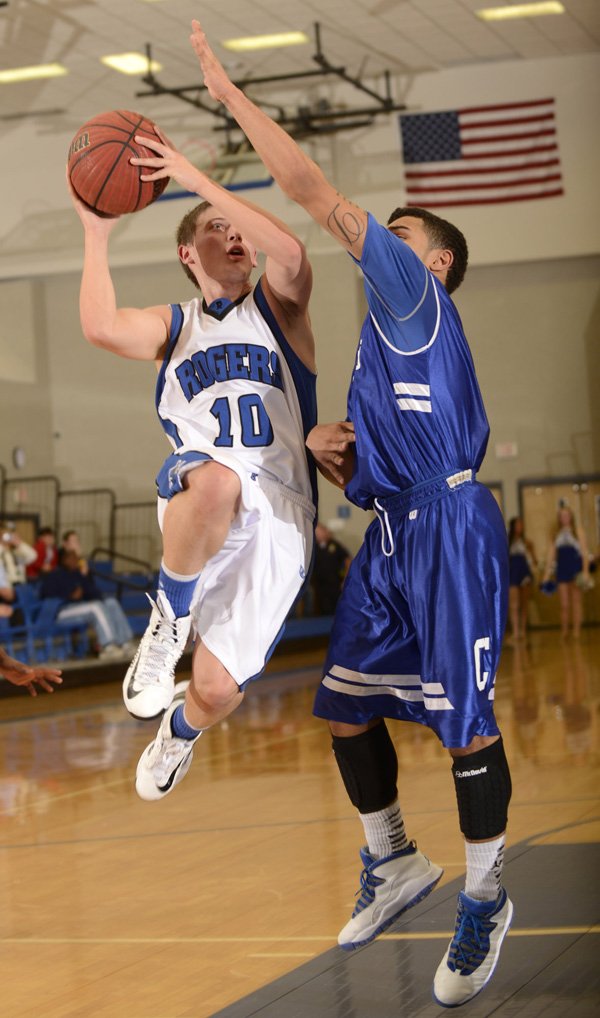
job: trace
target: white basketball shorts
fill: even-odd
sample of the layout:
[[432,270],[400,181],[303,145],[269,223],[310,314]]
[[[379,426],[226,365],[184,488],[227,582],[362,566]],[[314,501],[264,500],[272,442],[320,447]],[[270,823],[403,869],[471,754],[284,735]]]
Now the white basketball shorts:
[[[283,632],[284,622],[307,579],[313,551],[315,507],[311,501],[281,484],[257,474],[249,474],[237,469],[242,485],[241,504],[222,549],[207,562],[200,576],[191,607],[193,631],[223,665],[240,687],[260,675]],[[167,500],[159,498],[159,521],[161,525]]]

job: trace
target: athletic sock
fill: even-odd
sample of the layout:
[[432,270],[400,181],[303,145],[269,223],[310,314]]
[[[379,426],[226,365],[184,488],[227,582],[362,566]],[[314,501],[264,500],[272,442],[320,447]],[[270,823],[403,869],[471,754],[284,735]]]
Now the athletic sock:
[[172,733],[177,738],[188,740],[192,740],[198,737],[202,730],[194,728],[190,726],[185,716],[184,704],[180,704],[174,711],[170,721]]
[[158,583],[158,590],[163,592],[172,608],[176,618],[180,618],[189,614],[191,604],[200,573],[189,575],[179,574],[167,568],[163,560],[160,567]]
[[482,901],[489,901],[496,900],[500,892],[504,855],[505,835],[503,834],[495,840],[484,842],[465,842],[467,867],[465,892],[469,897]]
[[399,803],[397,798],[391,805],[379,811],[366,814],[359,814],[364,828],[369,854],[375,859],[381,859],[409,847]]

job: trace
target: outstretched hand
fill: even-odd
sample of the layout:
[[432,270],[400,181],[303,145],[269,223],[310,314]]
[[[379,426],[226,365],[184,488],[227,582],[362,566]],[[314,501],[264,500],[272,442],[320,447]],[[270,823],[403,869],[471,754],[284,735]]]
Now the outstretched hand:
[[329,424],[316,425],[309,433],[306,444],[312,453],[322,474],[329,480],[341,487],[345,487],[351,478],[354,464],[354,445],[355,441],[354,426],[350,421],[342,421]]
[[211,97],[217,101],[224,102],[227,95],[235,88],[226,71],[216,57],[209,45],[200,23],[195,18],[192,22],[192,32],[190,39],[193,48],[198,58],[204,77],[204,83]]
[[51,693],[54,691],[53,683],[58,685],[62,683],[61,673],[59,669],[44,667],[30,667],[9,656],[4,650],[0,648],[0,674],[14,685],[26,687],[32,697],[37,695],[36,683],[44,690]]

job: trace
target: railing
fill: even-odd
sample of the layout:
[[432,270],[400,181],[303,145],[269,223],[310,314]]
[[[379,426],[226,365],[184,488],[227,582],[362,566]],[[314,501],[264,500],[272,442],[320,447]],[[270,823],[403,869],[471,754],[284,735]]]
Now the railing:
[[115,505],[113,517],[113,548],[116,553],[126,552],[128,554],[150,562],[154,570],[159,567],[162,551],[162,541],[157,519],[156,501],[123,503]]
[[113,517],[116,498],[114,491],[107,488],[61,491],[58,500],[58,512],[56,529],[62,533],[69,529],[77,531],[83,548],[93,547],[99,544],[106,544],[113,549]]
[[60,487],[58,479],[52,475],[42,475],[37,477],[2,479],[2,509],[5,516],[22,513],[38,515],[40,526],[55,527],[58,513],[58,500]]
[[[77,530],[84,548],[102,546],[110,549],[111,555],[127,555],[149,564],[152,570],[157,570],[161,559],[162,541],[157,521],[156,501],[117,504],[115,492],[109,488],[70,490],[61,490],[58,478],[52,475],[7,479],[5,467],[0,463],[0,518],[26,519],[35,521],[33,528],[47,526],[55,530],[59,537],[67,529]],[[27,534],[26,540],[35,535]]]

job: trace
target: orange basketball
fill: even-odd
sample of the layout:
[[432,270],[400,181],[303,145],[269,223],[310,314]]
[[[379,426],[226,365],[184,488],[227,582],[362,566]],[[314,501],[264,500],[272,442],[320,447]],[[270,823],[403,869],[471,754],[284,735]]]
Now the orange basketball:
[[130,164],[131,157],[156,156],[154,152],[134,140],[137,134],[158,137],[154,123],[138,113],[122,110],[116,110],[101,114],[89,120],[79,129],[70,146],[68,154],[68,171],[72,186],[83,202],[100,214],[109,215],[118,215],[135,212],[146,207],[160,196],[169,182],[169,178],[152,181],[141,181],[141,174],[152,170]]

